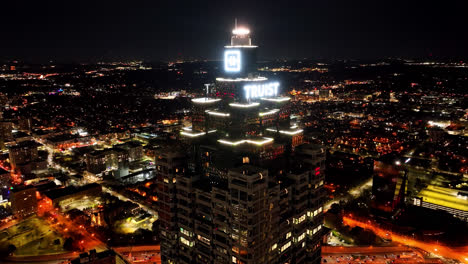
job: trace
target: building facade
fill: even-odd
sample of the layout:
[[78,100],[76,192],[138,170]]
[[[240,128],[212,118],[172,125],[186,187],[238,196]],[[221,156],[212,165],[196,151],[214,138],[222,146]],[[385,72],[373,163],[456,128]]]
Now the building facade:
[[13,214],[18,218],[21,219],[25,218],[29,216],[37,214],[38,204],[36,194],[36,188],[30,186],[25,187],[13,189],[10,200]]
[[289,97],[280,97],[280,82],[262,76],[256,71],[255,58],[257,46],[252,45],[248,29],[235,27],[230,44],[224,48],[224,76],[217,78],[214,85],[207,85],[205,97],[192,99],[193,105],[192,127],[183,127],[179,140],[155,150],[155,164],[156,168],[162,263],[236,263],[240,264],[255,263],[321,263],[321,242],[324,234],[322,213],[325,194],[323,188],[325,160],[325,150],[322,146],[311,145],[304,141],[303,130],[290,121]]

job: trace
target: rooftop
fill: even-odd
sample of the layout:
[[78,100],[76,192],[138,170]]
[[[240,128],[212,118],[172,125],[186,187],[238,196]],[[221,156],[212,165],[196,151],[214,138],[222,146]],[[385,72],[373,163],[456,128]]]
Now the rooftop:
[[430,185],[423,190],[416,196],[422,197],[424,202],[430,203],[438,205],[456,209],[464,211],[468,211],[468,201],[467,197],[459,194],[460,190],[446,188],[432,185]]

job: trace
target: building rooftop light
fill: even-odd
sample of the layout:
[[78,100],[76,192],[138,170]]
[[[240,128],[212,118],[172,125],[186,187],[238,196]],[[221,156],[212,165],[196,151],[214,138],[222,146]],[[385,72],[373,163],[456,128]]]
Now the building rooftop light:
[[259,146],[269,143],[273,142],[274,139],[272,138],[265,138],[267,137],[256,140],[252,139],[247,139],[235,141],[231,141],[226,139],[221,139],[217,141],[220,142],[220,143],[228,145],[235,146],[246,143],[249,144],[251,144]]
[[260,103],[251,103],[247,104],[235,103],[230,103],[229,105],[232,107],[246,108],[255,107],[260,105]]
[[212,103],[220,101],[222,99],[218,99],[212,98],[203,97],[201,98],[196,98],[192,99],[192,102],[195,103]]
[[231,32],[235,35],[248,35],[250,32],[250,30],[246,28],[236,28]]
[[251,45],[229,45],[225,46],[225,48],[256,48],[259,46]]
[[[303,129],[298,129],[294,130],[280,130],[279,133],[289,135],[295,135],[299,134],[303,132]],[[265,129],[268,131],[275,132],[276,132],[276,129],[270,128]]]
[[265,112],[261,112],[260,111],[259,116],[264,116],[273,114],[279,112],[279,109],[275,109]]
[[265,77],[256,77],[254,78],[216,78],[216,81],[225,82],[249,82],[260,81],[264,81],[269,80]]
[[261,100],[276,102],[281,102],[288,101],[292,98],[286,97],[276,97],[272,98],[261,98]]
[[180,134],[185,136],[192,137],[197,137],[202,136],[206,134],[205,132],[199,132],[195,133],[187,131],[181,131]]
[[228,113],[224,113],[212,111],[207,111],[208,114],[211,115],[226,117],[230,116],[230,114]]

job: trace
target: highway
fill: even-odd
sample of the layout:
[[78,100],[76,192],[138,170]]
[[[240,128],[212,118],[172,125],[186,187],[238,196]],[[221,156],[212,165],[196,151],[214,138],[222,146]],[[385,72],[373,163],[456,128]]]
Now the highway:
[[352,227],[357,226],[369,230],[373,232],[378,236],[399,243],[409,246],[419,248],[440,257],[450,259],[454,259],[459,261],[462,263],[468,263],[468,246],[461,248],[452,248],[439,244],[429,242],[421,241],[392,232],[384,229],[380,227],[375,223],[370,220],[365,221],[361,219],[359,220],[354,219],[350,216],[343,216],[343,223]]
[[142,246],[119,247],[112,248],[117,252],[126,257],[131,263],[146,264],[153,264],[155,263],[160,264],[161,262],[160,249],[160,245],[144,245]]
[[322,246],[322,263],[346,263],[350,264],[367,263],[371,263],[386,264],[390,261],[403,260],[407,263],[424,263],[424,258],[423,254],[416,250],[408,247],[399,246],[397,247],[375,247],[371,246],[365,247],[340,247]]

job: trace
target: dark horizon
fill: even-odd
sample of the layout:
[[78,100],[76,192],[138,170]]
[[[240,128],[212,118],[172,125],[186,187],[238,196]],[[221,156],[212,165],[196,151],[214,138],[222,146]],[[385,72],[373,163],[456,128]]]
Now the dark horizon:
[[418,0],[407,3],[403,1],[367,1],[354,2],[337,0],[321,2],[315,1],[278,4],[266,1],[226,3],[215,1],[180,1],[174,4],[149,2],[129,4],[121,1],[100,1],[96,3],[85,1],[76,3],[49,1],[47,5],[38,3],[15,3],[11,1],[4,4],[5,15],[0,18],[3,40],[0,44],[0,59],[42,62],[46,61],[71,62],[122,60],[168,61],[180,59],[217,60],[221,58],[222,46],[228,43],[231,29],[234,25],[234,18],[251,29],[253,42],[260,46],[259,59],[323,59],[328,60],[347,59],[410,58],[447,58],[461,60],[468,57],[468,37],[466,33],[467,18],[463,14],[466,4],[461,1],[446,1],[435,5]]

